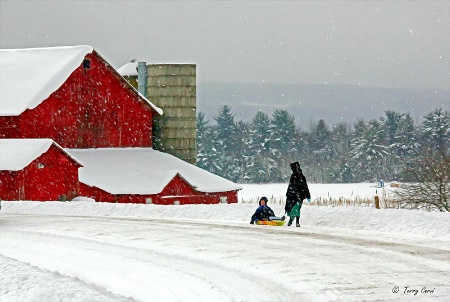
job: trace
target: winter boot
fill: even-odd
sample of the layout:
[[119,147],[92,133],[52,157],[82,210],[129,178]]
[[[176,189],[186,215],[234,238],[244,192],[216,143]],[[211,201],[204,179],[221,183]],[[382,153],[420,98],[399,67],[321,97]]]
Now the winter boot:
[[293,218],[290,218],[288,224],[288,226],[292,226],[291,225],[293,221]]
[[296,227],[300,227],[300,224],[298,223],[296,223]]
[[296,217],[296,227],[300,227],[299,218],[300,217]]

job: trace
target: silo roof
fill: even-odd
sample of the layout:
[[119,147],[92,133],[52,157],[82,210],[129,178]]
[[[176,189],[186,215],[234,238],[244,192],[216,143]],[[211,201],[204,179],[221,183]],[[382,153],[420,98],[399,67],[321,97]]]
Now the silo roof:
[[117,69],[118,73],[122,76],[138,76],[137,70],[138,64],[138,62],[130,62]]

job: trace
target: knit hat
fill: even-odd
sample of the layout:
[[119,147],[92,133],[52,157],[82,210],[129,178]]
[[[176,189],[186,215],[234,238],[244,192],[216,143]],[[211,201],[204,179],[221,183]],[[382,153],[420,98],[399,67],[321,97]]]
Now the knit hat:
[[264,200],[267,206],[268,200],[266,197],[261,197],[259,201],[259,205],[261,205],[261,201]]

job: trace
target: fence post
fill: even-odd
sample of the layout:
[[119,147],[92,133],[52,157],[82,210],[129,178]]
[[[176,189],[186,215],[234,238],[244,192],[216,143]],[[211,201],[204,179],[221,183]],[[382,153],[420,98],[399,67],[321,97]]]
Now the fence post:
[[380,209],[380,204],[378,195],[376,195],[374,196],[375,204],[376,209]]

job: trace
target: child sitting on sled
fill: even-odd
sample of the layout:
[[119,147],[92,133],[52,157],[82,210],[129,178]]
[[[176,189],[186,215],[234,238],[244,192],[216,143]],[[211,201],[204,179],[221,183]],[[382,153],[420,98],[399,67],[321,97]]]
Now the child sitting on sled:
[[267,206],[268,199],[266,197],[262,197],[259,201],[259,206],[254,213],[251,218],[250,224],[254,224],[256,222],[260,220],[269,220],[270,217],[274,217],[275,215],[273,211],[270,207]]

